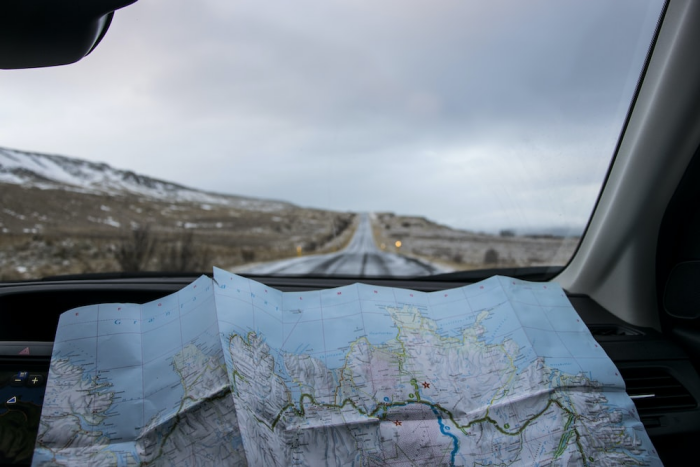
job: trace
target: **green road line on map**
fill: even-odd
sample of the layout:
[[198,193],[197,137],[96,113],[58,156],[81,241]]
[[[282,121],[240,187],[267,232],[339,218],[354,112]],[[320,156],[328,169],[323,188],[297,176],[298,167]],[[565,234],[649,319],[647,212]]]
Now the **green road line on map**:
[[416,391],[412,394],[409,394],[409,397],[413,397],[415,393],[415,398],[419,401],[421,400],[420,395],[420,391],[419,389],[417,380],[414,378],[415,379],[411,379],[410,383],[414,386],[415,390]]
[[512,436],[518,436],[534,421],[547,411],[553,403],[560,407],[570,415],[570,420],[573,420],[573,415],[568,411],[561,407],[560,403],[554,399],[550,399],[544,409],[525,422],[518,430],[512,431],[507,431],[499,426],[497,422],[488,416],[473,420],[464,426],[457,423],[452,413],[439,404],[421,400],[398,401],[386,403],[378,403],[374,410],[368,413],[357,405],[352,399],[346,399],[340,404],[329,404],[317,402],[312,394],[303,393],[300,398],[300,409],[297,410],[295,404],[288,404],[281,409],[271,425],[265,424],[269,428],[273,430],[285,412],[290,409],[298,416],[302,417],[305,415],[304,404],[304,400],[306,399],[313,404],[320,407],[341,409],[350,404],[359,414],[372,417],[376,417],[382,410],[386,414],[387,410],[391,408],[405,406],[409,404],[421,404],[439,410],[447,415],[454,426],[466,435],[467,433],[465,430],[475,425],[486,422],[492,424],[496,430],[505,435]]
[[[489,423],[501,434],[509,436],[520,436],[530,424],[539,418],[555,404],[558,408],[567,414],[568,418],[560,444],[555,452],[555,458],[562,455],[572,436],[575,435],[577,448],[583,458],[584,466],[589,464],[583,448],[579,440],[580,436],[576,428],[570,429],[577,415],[569,409],[565,408],[559,400],[552,398],[548,399],[544,409],[528,419],[516,430],[510,430],[510,425],[506,422],[502,428],[497,421],[488,416],[493,403],[507,396],[508,386],[512,383],[515,373],[511,371],[508,379],[492,398],[483,417],[472,420],[463,425],[459,424],[452,413],[438,403],[433,403],[421,399],[419,386],[417,378],[413,378],[409,381],[415,391],[409,394],[410,400],[377,403],[374,409],[370,412],[358,406],[352,399],[347,398],[338,404],[337,398],[341,385],[336,388],[333,403],[318,403],[312,394],[302,393],[299,399],[299,409],[291,401],[281,409],[270,425],[263,421],[258,419],[262,423],[273,431],[285,413],[290,410],[296,415],[301,417],[305,416],[304,404],[306,400],[316,406],[333,409],[341,409],[350,404],[360,415],[385,419],[390,409],[405,406],[409,404],[421,404],[443,413],[455,427],[465,435],[471,435],[468,431],[471,427],[483,423]],[[404,367],[409,354],[401,338],[405,331],[397,322],[402,320],[398,317],[394,321],[397,327],[396,342],[400,347],[401,351],[389,351],[397,357],[399,375],[408,375]],[[365,335],[350,343],[350,351],[359,341],[365,341],[371,351],[377,347],[370,343]],[[499,347],[508,359],[512,370],[516,369],[515,365],[511,356],[502,344],[492,347]],[[351,374],[346,375],[347,365],[340,368],[341,381],[346,379],[354,384],[353,378]],[[424,328],[424,317],[413,315],[413,323],[418,319],[420,328]],[[445,338],[436,334],[428,328],[440,341],[451,341],[453,338]],[[246,340],[241,339],[246,346],[251,346]],[[250,334],[256,334],[251,331],[247,334],[250,341]],[[466,341],[463,336],[460,342]]]
[[589,463],[588,464],[587,459],[592,462],[594,461],[593,457],[589,457],[587,458],[584,452],[584,449],[580,442],[580,435],[577,428],[575,426],[573,431],[574,431],[576,438],[576,442],[578,451],[580,452],[584,466],[588,467]]
[[564,452],[568,444],[570,439],[573,434],[573,432],[569,429],[573,421],[573,416],[569,416],[564,428],[564,432],[560,440],[559,444],[557,448],[554,452],[553,455],[555,459],[561,456]]
[[[528,420],[516,431],[509,431],[499,426],[497,422],[487,415],[479,419],[474,419],[464,426],[458,423],[451,412],[437,403],[432,403],[421,400],[417,381],[414,377],[411,382],[416,391],[414,395],[417,399],[403,402],[399,401],[388,403],[379,403],[372,412],[368,413],[356,405],[352,399],[346,398],[339,404],[318,403],[311,393],[302,393],[299,400],[299,409],[297,410],[295,404],[290,402],[282,408],[271,424],[264,423],[269,429],[273,430],[285,412],[291,409],[297,416],[305,417],[304,402],[305,398],[318,407],[341,409],[347,405],[351,405],[359,414],[367,416],[375,416],[383,411],[385,415],[389,409],[406,405],[410,403],[419,403],[441,411],[446,414],[452,424],[466,435],[468,434],[466,430],[477,424],[487,422],[493,425],[496,430],[505,435],[512,436],[518,436],[534,421],[550,408],[553,402],[568,414],[573,415],[556,400],[550,398],[544,409]],[[230,336],[229,343],[236,337],[240,338],[243,344],[250,348],[249,343],[236,334]],[[401,333],[401,329],[398,325],[397,340],[405,352],[402,342],[398,339]],[[247,334],[248,342],[255,333],[252,331]],[[244,378],[234,370],[234,375]]]
[[236,380],[239,379],[243,381],[244,382],[246,382],[246,378],[242,375],[236,370],[233,370],[232,374],[233,384],[232,384],[235,388],[236,384]]
[[397,324],[394,319],[397,329],[397,334],[395,338],[396,342],[398,343],[402,350],[398,355],[398,363],[399,369],[398,367],[399,374],[405,373],[403,366],[403,359],[407,359],[408,353],[405,347],[403,342],[400,338],[402,332],[402,328]]
[[[510,355],[505,349],[505,348],[502,344],[498,346],[503,350],[503,352],[508,358],[512,370],[508,380],[494,395],[490,402],[486,410],[486,416],[488,416],[491,407],[495,401],[506,397],[508,390],[504,388],[509,386],[516,374],[516,368],[514,363]],[[501,391],[502,389],[502,393],[501,397],[497,397]],[[505,428],[507,429],[510,427],[506,426]]]

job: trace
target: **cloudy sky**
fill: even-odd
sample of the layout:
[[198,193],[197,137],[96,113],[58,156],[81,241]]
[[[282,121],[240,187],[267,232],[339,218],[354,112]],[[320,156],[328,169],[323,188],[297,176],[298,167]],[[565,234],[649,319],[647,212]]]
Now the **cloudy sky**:
[[586,224],[614,150],[663,2],[630,0],[475,1],[461,0],[198,0],[142,0],[116,13],[111,29],[95,52],[77,64],[47,69],[0,71],[0,146],[83,158],[208,190],[291,201],[303,206],[359,211],[390,211],[424,216],[457,227],[476,230],[565,228],[578,229]]

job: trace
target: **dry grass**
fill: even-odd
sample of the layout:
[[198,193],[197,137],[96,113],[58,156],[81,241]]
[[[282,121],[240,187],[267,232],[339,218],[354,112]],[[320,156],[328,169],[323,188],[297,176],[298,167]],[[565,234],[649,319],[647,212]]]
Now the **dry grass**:
[[[427,260],[441,265],[448,269],[459,270],[512,267],[565,265],[573,254],[578,244],[578,238],[516,236],[507,232],[503,235],[492,235],[453,229],[430,221],[421,217],[397,216],[391,213],[376,214],[373,220],[373,230],[376,242],[387,250]],[[394,247],[396,240],[401,242],[401,248]]]
[[[117,271],[207,271],[214,265],[232,269],[244,264],[265,262],[297,256],[300,247],[303,255],[340,251],[350,240],[357,226],[357,218],[354,214],[302,208],[289,205],[268,212],[247,210],[228,206],[161,202],[130,195],[109,197],[57,190],[41,190],[0,183],[0,280],[28,279],[53,275]],[[539,238],[505,235],[491,235],[452,229],[421,218],[383,213],[373,217],[374,239],[387,250],[431,261],[449,269],[471,269],[555,265],[565,265],[577,246],[578,238]],[[403,243],[398,250],[394,245],[397,240]]]
[[73,274],[114,271],[158,271],[209,270],[213,264],[226,268],[252,262],[268,261],[296,256],[298,246],[302,246],[305,253],[335,251],[348,241],[354,224],[354,214],[301,208],[289,205],[268,212],[248,210],[226,206],[191,203],[172,203],[140,198],[132,195],[108,197],[57,190],[41,190],[0,183],[0,280],[26,279],[61,274]]

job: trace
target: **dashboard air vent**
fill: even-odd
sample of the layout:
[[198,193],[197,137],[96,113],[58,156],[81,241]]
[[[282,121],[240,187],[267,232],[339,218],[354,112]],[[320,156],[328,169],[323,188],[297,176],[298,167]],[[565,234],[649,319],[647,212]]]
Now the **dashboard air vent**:
[[620,373],[626,384],[628,394],[634,402],[640,415],[648,413],[691,409],[697,406],[696,401],[684,386],[664,368],[621,368]]

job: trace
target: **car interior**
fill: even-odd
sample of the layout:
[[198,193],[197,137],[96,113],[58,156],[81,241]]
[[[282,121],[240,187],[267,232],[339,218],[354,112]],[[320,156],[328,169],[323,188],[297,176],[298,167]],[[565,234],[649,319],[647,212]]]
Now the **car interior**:
[[[687,465],[694,456],[694,443],[700,434],[700,214],[700,63],[698,52],[700,41],[700,3],[692,0],[670,0],[660,21],[658,32],[596,207],[578,248],[568,265],[551,279],[564,287],[572,304],[593,335],[620,370],[643,423],[665,465]],[[197,276],[150,273],[135,275],[115,273],[0,283],[0,385],[22,393],[42,394],[48,370],[54,334],[60,314],[78,306],[110,302],[144,303],[174,292],[191,282]],[[131,2],[115,0],[103,10],[80,16],[83,34],[58,28],[27,44],[26,28],[6,29],[8,14],[0,11],[0,68],[21,68],[70,63],[92,52],[106,32],[114,10]],[[425,291],[445,290],[471,283],[470,275],[455,273],[430,277],[362,279],[366,283]],[[357,282],[356,278],[252,276],[255,280],[284,291],[318,290]],[[27,438],[12,441],[33,446],[39,415],[28,413]],[[12,5],[43,5],[39,2],[8,2]],[[31,22],[29,12],[11,11]],[[28,377],[19,382],[14,379],[22,371]],[[57,48],[47,49],[41,44],[47,40]],[[60,48],[55,37],[67,37]],[[4,450],[21,449],[18,445],[6,447],[1,441]],[[46,26],[36,22],[37,30],[46,31]],[[509,272],[493,269],[495,275]]]

